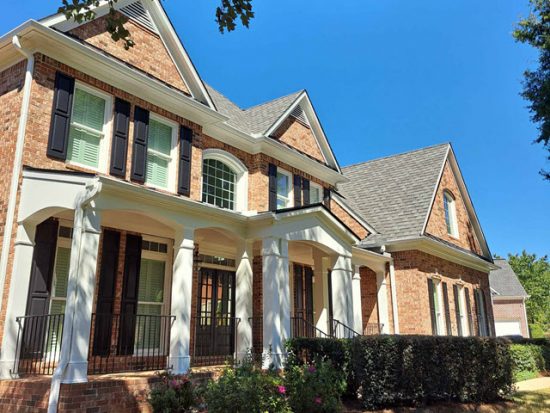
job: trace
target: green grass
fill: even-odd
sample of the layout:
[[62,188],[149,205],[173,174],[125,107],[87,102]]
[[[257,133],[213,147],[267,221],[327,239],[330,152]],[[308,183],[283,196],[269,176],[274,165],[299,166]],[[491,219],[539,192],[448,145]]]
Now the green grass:
[[514,395],[513,400],[517,407],[513,407],[510,411],[512,413],[521,413],[550,412],[550,388],[541,390],[534,391],[518,392]]
[[514,377],[516,383],[517,382],[527,380],[538,377],[539,373],[538,372],[530,371],[521,371],[516,373]]

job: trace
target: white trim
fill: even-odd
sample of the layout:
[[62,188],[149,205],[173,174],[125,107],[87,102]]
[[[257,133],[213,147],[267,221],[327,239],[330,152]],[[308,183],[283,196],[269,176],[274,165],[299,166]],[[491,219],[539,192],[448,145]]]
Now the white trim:
[[[447,234],[459,240],[460,235],[458,229],[457,217],[456,208],[456,198],[449,189],[443,189],[444,214],[446,212],[445,219],[446,221],[448,215],[449,223],[445,222],[447,229]],[[445,209],[445,201],[447,206],[447,212]],[[449,226],[451,231],[449,233]]]
[[427,224],[432,211],[440,184],[448,157],[451,145],[447,144],[447,150],[442,163],[435,186],[433,190],[429,208],[425,217],[420,236],[421,235],[426,233]]
[[279,194],[279,192],[277,189],[277,204],[280,198],[284,199],[288,198],[287,203],[284,207],[279,209],[292,208],[294,205],[294,191],[293,174],[283,168],[277,167],[277,175],[281,174],[287,176],[288,180],[288,195]]
[[[211,148],[202,151],[202,156],[201,171],[205,160],[210,159],[215,159],[227,165],[236,175],[234,198],[234,211],[244,212],[248,210],[248,170],[242,161],[232,154],[226,151],[219,149]],[[201,192],[201,201],[202,199],[202,191],[203,185],[201,172],[201,182],[200,181]]]
[[[169,191],[175,193],[177,192],[177,169],[178,131],[178,124],[175,122],[159,115],[153,112],[150,112],[150,119],[162,124],[171,128],[172,133],[171,140],[171,146],[169,158],[168,175],[168,180],[166,188],[147,181],[147,175],[144,184],[146,187],[155,188]],[[150,150],[148,146],[147,151],[147,156]],[[158,152],[151,150],[155,154]],[[147,158],[146,160],[146,170],[147,168]]]
[[[470,331],[466,306],[465,289],[464,283],[456,283],[458,292],[458,297],[459,303],[458,303],[460,315],[459,316],[461,327],[462,332],[462,336],[466,337],[472,335],[472,332]],[[456,302],[455,304],[455,312],[456,310]]]

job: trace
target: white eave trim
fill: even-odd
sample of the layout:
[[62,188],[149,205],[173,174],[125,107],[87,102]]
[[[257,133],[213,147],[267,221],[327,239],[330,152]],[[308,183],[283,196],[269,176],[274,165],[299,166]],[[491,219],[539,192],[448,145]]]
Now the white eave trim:
[[529,295],[523,296],[511,296],[499,295],[495,295],[497,296],[492,296],[493,300],[497,301],[516,300],[520,300],[522,301],[530,297]]

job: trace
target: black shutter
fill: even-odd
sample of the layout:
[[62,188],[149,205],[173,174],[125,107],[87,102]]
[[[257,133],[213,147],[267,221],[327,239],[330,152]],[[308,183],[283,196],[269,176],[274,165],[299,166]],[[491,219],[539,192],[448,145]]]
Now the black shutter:
[[431,319],[432,329],[432,333],[433,335],[437,335],[437,320],[436,318],[437,316],[435,312],[434,291],[434,284],[433,280],[430,278],[426,281],[428,282],[428,286],[429,302]]
[[[37,226],[35,237],[35,245],[33,254],[29,288],[27,299],[26,316],[42,316],[49,313],[50,294],[54,267],[57,240],[58,226],[58,221],[52,219],[48,219]],[[46,317],[36,317],[29,320],[24,326],[21,353],[21,357],[40,357],[43,350],[43,341],[46,330]]]
[[268,167],[269,185],[269,211],[277,211],[277,166],[270,163]]
[[470,294],[469,289],[465,287],[464,290],[466,304],[466,308],[468,320],[469,331],[469,335],[475,335],[474,331],[473,330],[473,325],[472,310],[471,305]]
[[178,194],[180,194],[188,197],[190,194],[191,172],[191,164],[192,146],[193,132],[191,129],[184,126],[180,126],[180,149],[178,183]]
[[[313,295],[313,271],[311,267],[304,267],[304,278],[306,314],[306,318],[309,324],[313,326],[314,320]],[[312,330],[312,335],[316,334]]]
[[448,294],[447,283],[443,281],[442,286],[443,292],[444,306],[445,314],[446,330],[448,336],[452,335],[452,330],[450,312]]
[[479,296],[478,289],[474,289],[474,301],[476,309],[477,327],[478,325],[477,331],[477,335],[479,336],[483,336],[482,322],[481,309],[480,297]]
[[462,324],[461,320],[460,307],[460,297],[458,287],[459,286],[455,284],[453,287],[454,298],[455,306],[455,311],[457,327],[458,335],[461,336],[463,335]]
[[484,291],[481,289],[479,289],[481,298],[482,296],[484,309],[485,318],[486,334],[487,336],[491,336],[493,335],[492,331],[491,324],[489,321],[488,305],[487,303],[488,301]]
[[134,110],[134,135],[132,155],[132,168],[131,179],[138,182],[144,183],[146,178],[147,147],[149,122],[149,111],[136,106]]
[[293,181],[294,203],[294,207],[300,207],[302,204],[302,180],[301,176],[297,175],[293,175]]
[[139,279],[141,258],[142,240],[141,236],[127,234],[124,273],[119,332],[118,355],[133,355],[138,295]]
[[111,154],[110,174],[116,176],[125,177],[126,170],[127,150],[129,134],[129,124],[131,107],[130,103],[121,99],[117,98],[114,105],[113,132]]
[[116,231],[108,230],[103,231],[103,240],[97,302],[96,307],[93,348],[93,355],[108,355],[109,353],[112,329],[113,304],[115,299],[115,292],[118,264],[118,260],[120,241],[120,233]]
[[75,81],[72,77],[66,75],[60,72],[56,72],[51,123],[47,151],[47,155],[54,158],[65,160],[67,155],[68,138],[69,132]]
[[303,180],[302,178],[303,201],[303,205],[306,206],[310,204],[310,182],[309,180],[304,178]]
[[330,209],[331,193],[329,188],[323,188],[323,204],[329,209]]

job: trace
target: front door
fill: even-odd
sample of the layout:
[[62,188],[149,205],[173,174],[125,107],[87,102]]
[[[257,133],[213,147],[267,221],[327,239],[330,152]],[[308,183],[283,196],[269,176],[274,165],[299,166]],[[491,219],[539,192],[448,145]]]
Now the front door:
[[195,344],[195,357],[215,356],[220,358],[219,362],[224,362],[224,358],[233,355],[235,338],[234,297],[235,272],[217,269],[201,268],[199,275],[199,282],[197,308]]
[[293,323],[294,325],[294,336],[302,336],[309,337],[315,335],[314,329],[313,294],[313,271],[311,267],[298,264],[294,264],[294,318]]

